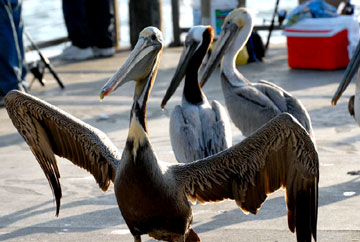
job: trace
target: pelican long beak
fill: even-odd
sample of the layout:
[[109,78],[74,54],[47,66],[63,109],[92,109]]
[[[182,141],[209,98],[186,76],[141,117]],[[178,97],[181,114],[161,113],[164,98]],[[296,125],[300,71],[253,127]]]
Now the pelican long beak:
[[334,107],[335,106],[338,100],[346,89],[350,83],[352,79],[359,67],[360,63],[360,42],[359,42],[356,49],[354,54],[351,60],[346,69],[342,80],[337,90],[332,99],[331,103]]
[[102,99],[109,94],[125,83],[132,80],[136,81],[140,80],[147,75],[152,71],[150,63],[156,60],[156,57],[159,53],[159,49],[162,48],[161,44],[157,45],[151,42],[146,38],[140,38],[134,48],[125,62],[120,68],[106,83],[103,87],[100,93],[100,99]]
[[198,42],[193,41],[183,49],[177,68],[168,88],[164,97],[161,104],[161,108],[164,108],[167,102],[175,92],[181,81],[184,77],[189,64],[191,59],[193,56],[198,46]]
[[201,81],[200,83],[201,87],[204,85],[215,69],[222,59],[222,58],[231,44],[234,40],[237,35],[238,31],[238,27],[235,25],[230,25],[232,26],[228,28],[223,30],[220,35],[216,43],[216,45],[209,58],[205,66],[200,69],[199,78]]

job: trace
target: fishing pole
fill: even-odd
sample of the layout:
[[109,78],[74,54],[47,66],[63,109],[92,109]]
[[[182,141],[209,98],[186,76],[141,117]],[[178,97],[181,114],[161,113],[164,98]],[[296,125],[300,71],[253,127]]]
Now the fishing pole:
[[32,46],[37,52],[45,66],[45,68],[47,68],[54,77],[58,83],[61,88],[64,89],[65,87],[55,71],[54,70],[48,58],[42,54],[40,50],[36,44],[33,41],[29,34],[24,30],[25,31],[23,31],[25,35],[29,41]]
[[276,15],[278,11],[279,0],[277,0],[276,3],[275,8],[272,19],[271,24],[269,28],[269,31],[266,44],[265,47],[265,53],[267,49],[269,44],[272,31],[274,28],[274,24]]

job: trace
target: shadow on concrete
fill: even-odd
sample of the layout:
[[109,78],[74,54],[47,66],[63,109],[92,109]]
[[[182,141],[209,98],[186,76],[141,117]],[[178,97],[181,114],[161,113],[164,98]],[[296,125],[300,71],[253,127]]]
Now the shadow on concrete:
[[[285,199],[283,196],[267,200],[266,200],[262,207],[257,215],[250,214],[246,215],[238,208],[228,211],[224,211],[217,215],[213,217],[212,221],[207,223],[193,226],[194,230],[198,232],[205,232],[224,227],[234,224],[237,224],[252,221],[257,221],[274,219],[280,217],[284,217],[285,220],[287,215]],[[360,195],[360,178],[357,177],[347,182],[327,187],[323,187],[319,189],[319,207],[324,206],[342,201]],[[355,196],[344,196],[343,192],[351,191],[355,192]]]
[[[125,223],[124,219],[122,217],[115,200],[114,193],[106,195],[74,202],[63,204],[61,208],[59,217],[47,222],[37,224],[21,228],[9,233],[0,234],[0,241],[3,241],[33,234],[42,233],[58,233],[65,232],[65,228],[67,233],[86,232],[98,230],[104,228],[115,226]],[[21,210],[11,214],[1,217],[0,218],[2,222],[2,228],[5,228],[18,221],[34,216],[55,211],[54,207],[48,208],[41,208],[53,203],[54,202],[51,200],[35,206]],[[89,205],[103,207],[107,206],[108,208],[63,218],[61,218],[61,211],[67,209],[81,207]]]
[[[0,235],[0,241],[11,239],[38,233],[61,233],[65,227],[67,233],[86,232],[95,231],[103,228],[115,226],[125,223],[117,206],[109,208],[64,218],[55,219],[48,222],[38,224],[16,230],[12,232]],[[239,208],[228,211],[220,211],[220,214],[214,216],[211,222],[199,225],[193,224],[195,230],[202,233],[223,227],[244,222],[266,220],[283,217],[287,216],[284,197],[277,197],[272,199],[267,200],[257,215],[246,215],[241,212]],[[360,196],[360,178],[356,177],[350,181],[327,187],[320,188],[319,195],[319,207],[342,201],[354,197],[354,196],[344,196],[344,192],[350,191],[355,192],[355,196]],[[53,202],[48,201],[38,205],[18,211],[12,214],[6,216],[0,217],[0,221],[5,221],[3,227],[7,227],[17,221],[37,215],[54,211],[53,208],[39,209]],[[109,198],[109,196],[114,196],[114,194],[107,195],[65,204],[62,206],[61,210],[83,206],[91,205],[104,206],[112,206],[116,204],[115,199]],[[75,226],[64,227],[64,224],[70,224]]]
[[330,101],[331,99],[329,97],[329,106],[325,106],[321,108],[309,110],[309,115],[310,115],[313,127],[314,128],[318,129],[330,127],[335,127],[339,126],[350,125],[356,127],[356,123],[353,117],[352,118],[348,112],[348,110],[347,103],[341,102],[343,103],[338,103],[335,107],[330,105]]

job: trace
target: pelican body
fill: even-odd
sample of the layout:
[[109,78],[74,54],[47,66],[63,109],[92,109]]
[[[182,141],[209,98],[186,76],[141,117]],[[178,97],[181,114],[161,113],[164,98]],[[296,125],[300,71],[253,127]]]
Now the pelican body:
[[185,81],[181,105],[177,105],[172,112],[170,120],[170,135],[172,147],[175,155],[179,162],[191,162],[217,153],[231,146],[232,142],[232,138],[230,122],[225,109],[219,102],[215,100],[210,104],[200,87],[198,81],[198,71],[204,57],[213,39],[214,33],[212,26],[195,26],[189,31],[185,41],[185,46],[180,59],[179,64],[161,105],[162,109],[173,94],[185,75]]
[[307,111],[300,101],[278,86],[267,81],[260,81],[257,83],[252,83],[248,80],[236,69],[235,60],[238,53],[245,45],[252,31],[253,27],[251,15],[243,8],[239,8],[234,10],[225,18],[221,33],[214,49],[204,67],[203,65],[200,75],[201,86],[204,85],[217,65],[222,59],[221,66],[221,83],[224,96],[229,115],[232,120],[245,136],[249,136],[260,127],[279,114],[287,112],[293,115],[303,126],[312,137],[313,133],[310,117]]
[[[350,83],[353,78],[355,74],[358,70],[360,65],[360,40],[359,42],[353,56],[350,61],[345,71],[342,81],[341,81],[337,90],[333,97],[331,102],[333,106],[335,106],[337,102]],[[352,95],[349,100],[348,105],[348,110],[351,116],[353,116],[359,126],[360,124],[360,72],[358,72],[358,76],[356,81],[355,90],[355,95]]]
[[55,155],[67,158],[74,164],[87,170],[92,174],[102,190],[106,190],[113,181],[117,203],[126,223],[136,242],[141,241],[141,235],[146,234],[158,240],[189,242],[201,241],[198,236],[191,227],[193,217],[189,201],[214,202],[232,198],[241,209],[255,214],[260,208],[268,194],[282,187],[286,189],[286,198],[289,230],[296,233],[298,241],[311,241],[312,236],[316,240],[317,208],[319,168],[318,156],[314,145],[308,134],[290,114],[283,114],[270,121],[249,138],[240,143],[214,155],[191,163],[170,165],[159,160],[156,155],[149,139],[146,116],[147,102],[156,76],[163,45],[162,33],[154,27],[147,27],[140,34],[138,42],[126,61],[100,91],[101,99],[130,80],[136,81],[127,142],[121,155],[104,133],[49,104],[28,94],[13,90],[5,97],[5,105],[12,122],[29,146],[44,172],[54,193],[58,215],[60,208],[61,191],[60,176]]

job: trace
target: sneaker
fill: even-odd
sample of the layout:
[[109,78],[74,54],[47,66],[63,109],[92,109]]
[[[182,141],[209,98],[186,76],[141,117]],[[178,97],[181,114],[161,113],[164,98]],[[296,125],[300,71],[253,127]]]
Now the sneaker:
[[67,47],[62,51],[61,55],[64,56],[70,55],[71,53],[75,51],[78,47],[71,45]]
[[85,48],[80,48],[76,46],[71,45],[65,49],[64,50],[60,56],[62,59],[69,60],[85,60],[94,57],[94,55],[93,51],[91,47]]
[[114,55],[115,53],[115,49],[114,47],[104,48],[93,47],[93,50],[94,56],[99,57],[109,57]]

